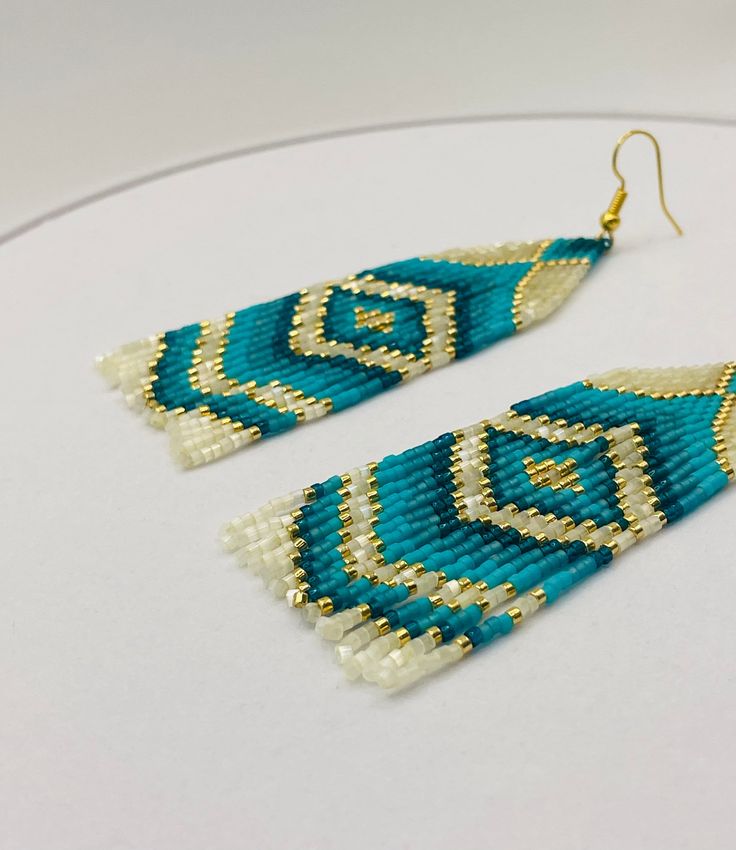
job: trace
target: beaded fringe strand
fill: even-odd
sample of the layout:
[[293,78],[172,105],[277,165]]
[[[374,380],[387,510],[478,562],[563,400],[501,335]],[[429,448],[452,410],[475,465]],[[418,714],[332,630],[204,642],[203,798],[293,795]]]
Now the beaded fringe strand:
[[441,669],[506,634],[585,579],[609,565],[615,556],[694,510],[733,480],[736,457],[736,362],[700,367],[612,371],[517,404],[503,415],[454,432],[275,500],[225,526],[222,542],[278,596],[303,613],[323,638],[336,642],[336,656],[349,680],[361,678],[387,688],[403,687]]
[[173,455],[183,466],[192,467],[223,457],[251,443],[359,403],[395,385],[473,353],[546,317],[566,300],[610,243],[605,239],[580,238],[504,244],[441,253],[382,266],[342,280],[319,284],[282,298],[135,342],[99,358],[98,366],[112,387],[119,387],[130,407],[170,434]]

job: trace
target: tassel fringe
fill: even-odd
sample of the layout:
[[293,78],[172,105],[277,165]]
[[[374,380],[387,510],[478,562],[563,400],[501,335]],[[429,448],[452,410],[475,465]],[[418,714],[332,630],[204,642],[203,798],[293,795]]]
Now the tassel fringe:
[[387,689],[403,688],[456,663],[481,646],[507,634],[583,580],[607,566],[618,555],[698,507],[733,479],[736,449],[736,363],[686,369],[658,370],[618,370],[520,403],[499,417],[451,433],[377,463],[370,463],[278,499],[227,524],[222,542],[273,594],[301,612],[322,638],[335,643],[336,659],[349,680],[361,679]]
[[112,386],[119,386],[129,406],[154,425],[168,430],[174,459],[189,468],[221,458],[246,445],[360,403],[392,387],[482,349],[541,320],[563,304],[610,245],[610,240],[581,238],[505,244],[420,257],[385,265],[339,280],[318,283],[290,295],[141,340],[98,359],[99,367]]

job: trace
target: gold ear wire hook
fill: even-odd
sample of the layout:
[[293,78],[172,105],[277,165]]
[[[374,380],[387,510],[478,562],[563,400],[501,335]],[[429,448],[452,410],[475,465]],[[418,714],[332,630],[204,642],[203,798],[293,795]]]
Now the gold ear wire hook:
[[663,183],[663,177],[660,147],[654,135],[647,131],[640,129],[632,129],[623,134],[618,140],[614,149],[612,157],[612,169],[620,184],[613,197],[607,209],[600,217],[600,222],[602,229],[600,236],[606,236],[612,240],[612,234],[620,225],[620,211],[628,195],[625,186],[625,180],[618,167],[618,156],[621,148],[628,139],[635,135],[643,135],[651,141],[655,150],[660,204],[663,212],[674,228],[678,235],[683,235],[683,231],[668,209],[665,199]]

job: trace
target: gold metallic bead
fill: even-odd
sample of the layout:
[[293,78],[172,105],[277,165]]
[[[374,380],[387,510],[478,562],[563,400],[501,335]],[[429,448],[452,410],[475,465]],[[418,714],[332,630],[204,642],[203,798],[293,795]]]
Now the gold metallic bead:
[[603,229],[608,232],[611,233],[618,229],[621,223],[620,216],[607,211],[600,216],[600,224]]
[[308,487],[303,489],[303,496],[306,503],[308,504],[316,501],[317,495],[313,487]]
[[404,580],[404,586],[407,587],[409,597],[416,595],[418,591],[418,587],[416,581],[412,579]]
[[507,598],[511,598],[515,596],[517,591],[515,587],[512,583],[508,582],[503,582],[502,586],[506,594]]
[[437,570],[437,587],[438,589],[447,583],[447,573],[443,570]]
[[308,604],[309,598],[306,592],[302,591],[297,591],[292,598],[292,603],[293,607],[298,608],[303,608]]
[[482,613],[485,614],[491,608],[491,604],[489,600],[484,596],[480,596],[474,603],[480,608]]
[[432,594],[428,598],[433,607],[436,608],[441,607],[444,603],[443,598],[438,594]]
[[605,547],[610,549],[614,557],[618,556],[621,552],[621,549],[617,541],[615,539],[603,544]]
[[454,643],[461,647],[464,656],[472,651],[473,645],[470,639],[465,635],[460,635],[459,637],[455,638]]
[[389,621],[384,616],[373,621],[378,629],[379,636],[387,635],[392,629]]
[[445,605],[454,613],[458,612],[463,609],[461,605],[457,599],[450,599]]
[[440,645],[443,641],[441,630],[436,626],[430,626],[426,631],[433,639],[436,645]]
[[355,580],[359,575],[358,569],[354,566],[350,565],[342,568],[342,572],[347,576],[349,581]]
[[529,595],[535,598],[538,602],[540,606],[546,604],[547,600],[547,596],[543,588],[539,587],[532,590]]
[[319,608],[321,615],[326,616],[331,615],[334,611],[334,606],[333,602],[330,597],[325,596],[317,600],[317,604]]
[[473,586],[472,580],[464,576],[458,579],[458,583],[462,591],[469,589]]
[[299,582],[303,581],[308,578],[308,574],[303,568],[299,567],[293,571],[294,578]]
[[512,608],[508,609],[505,613],[511,617],[514,626],[518,626],[523,619],[523,615],[521,610],[517,606]]
[[372,613],[369,605],[365,603],[361,603],[355,607],[357,607],[361,614],[362,621],[366,621],[366,620],[370,619]]
[[399,640],[399,645],[402,646],[409,642],[411,640],[411,636],[408,630],[404,627],[400,627],[395,633]]

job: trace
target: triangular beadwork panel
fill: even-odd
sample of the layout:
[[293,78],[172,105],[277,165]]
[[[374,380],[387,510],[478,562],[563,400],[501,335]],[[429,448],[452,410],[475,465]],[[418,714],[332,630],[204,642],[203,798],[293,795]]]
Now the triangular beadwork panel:
[[723,363],[696,369],[618,370],[520,402],[501,415],[352,470],[273,501],[256,512],[234,520],[225,530],[225,543],[277,595],[303,611],[324,637],[338,642],[336,652],[349,679],[361,677],[389,688],[409,684],[504,636],[547,604],[552,604],[580,582],[604,569],[614,557],[697,509],[736,478],[736,394],[732,391],[736,363]]
[[478,249],[456,250],[381,266],[341,280],[318,284],[287,296],[135,342],[99,359],[100,368],[111,384],[120,387],[128,404],[155,425],[168,428],[174,455],[184,466],[196,466],[217,459],[253,442],[364,401],[400,383],[478,351],[546,317],[569,296],[609,244],[605,239],[552,239],[526,243],[510,243]]

